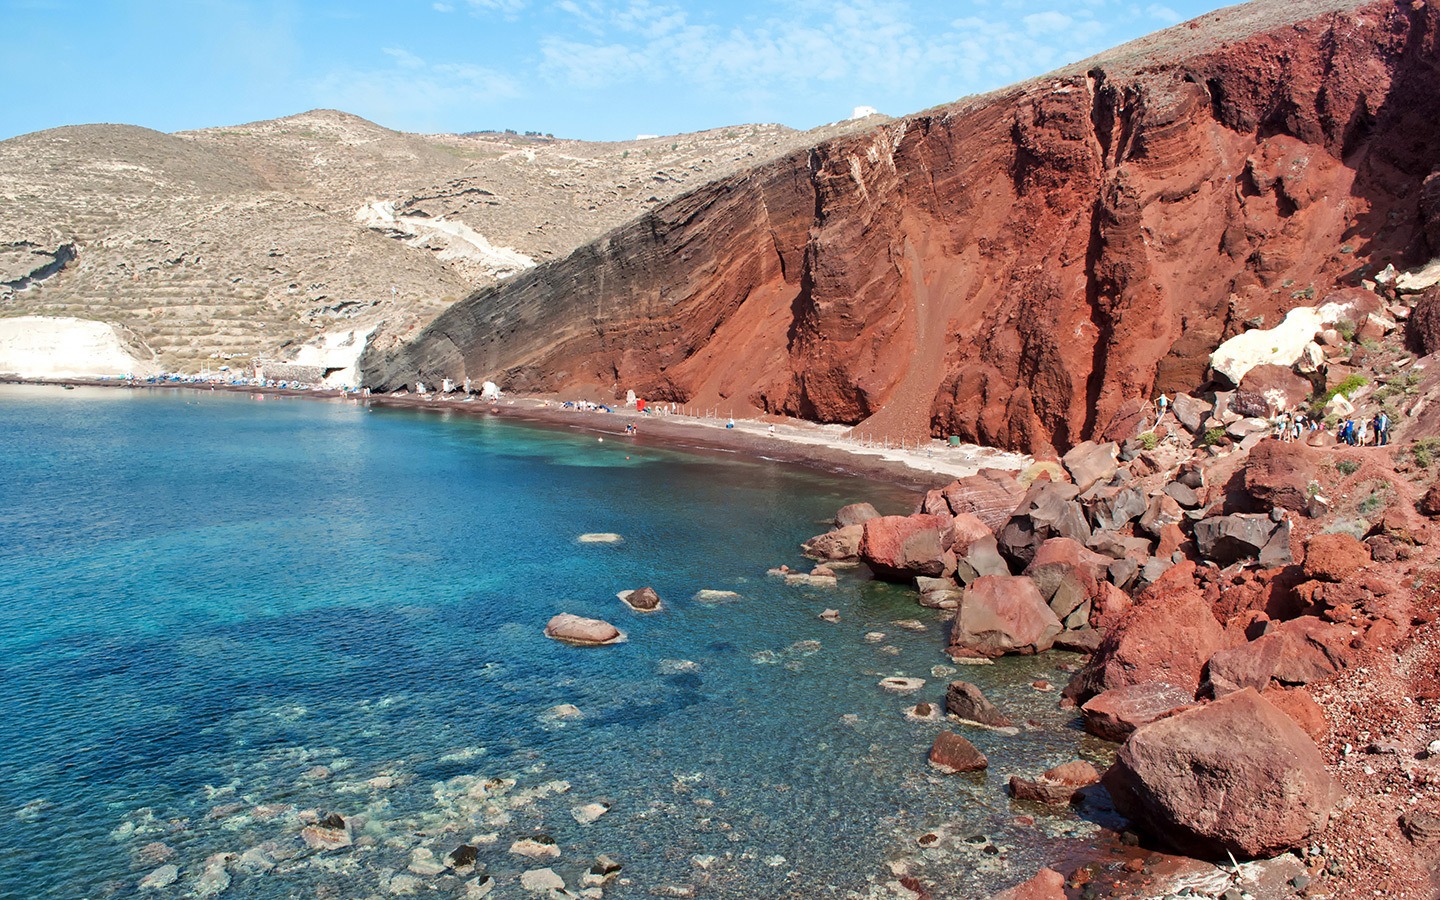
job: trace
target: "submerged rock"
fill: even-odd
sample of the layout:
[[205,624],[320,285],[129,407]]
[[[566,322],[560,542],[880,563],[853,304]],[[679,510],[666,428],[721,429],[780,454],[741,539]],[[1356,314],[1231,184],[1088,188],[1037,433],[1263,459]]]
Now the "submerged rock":
[[554,840],[543,834],[535,837],[521,839],[512,843],[509,852],[513,854],[533,859],[559,858],[560,850]]
[[302,828],[301,837],[305,844],[313,849],[326,850],[339,849],[352,846],[353,842],[352,828],[349,820],[343,816],[333,813],[322,818],[317,822]]
[[615,533],[586,533],[578,536],[577,540],[581,543],[619,543],[623,541],[623,537]]
[[579,824],[587,825],[592,823],[608,812],[610,808],[609,804],[597,802],[593,802],[571,808],[571,815]]
[[899,693],[912,693],[924,686],[926,680],[919,678],[894,676],[896,677],[886,677],[879,682],[879,686],[888,691]]
[[521,888],[536,893],[546,893],[565,889],[565,881],[552,870],[547,868],[524,871],[520,877]]
[[1100,780],[1100,775],[1093,765],[1083,760],[1077,760],[1051,768],[1034,779],[1027,779],[1020,776],[1012,776],[1009,781],[1009,787],[1015,799],[1054,805],[1062,805],[1071,803],[1077,791]]
[[984,754],[963,736],[950,732],[941,732],[936,738],[929,755],[929,764],[944,774],[951,774],[982,770],[988,767],[988,761]]
[[585,646],[596,646],[617,643],[624,640],[625,635],[610,623],[601,620],[584,618],[563,612],[551,618],[545,629],[546,636],[563,642]]
[[964,721],[995,728],[1005,728],[1013,725],[1012,721],[1004,715],[987,699],[976,685],[958,680],[948,684],[946,695],[946,712]]
[[139,890],[157,890],[174,884],[179,879],[179,867],[173,864],[167,864],[158,867],[143,878],[139,884]]

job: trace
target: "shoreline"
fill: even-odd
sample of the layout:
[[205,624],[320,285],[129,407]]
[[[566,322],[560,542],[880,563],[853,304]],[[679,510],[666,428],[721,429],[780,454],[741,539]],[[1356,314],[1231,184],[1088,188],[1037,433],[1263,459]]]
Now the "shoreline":
[[[740,455],[751,460],[798,465],[834,475],[861,478],[925,492],[987,467],[1020,471],[1034,462],[1030,456],[969,444],[953,446],[933,438],[927,448],[876,446],[847,439],[849,428],[775,416],[734,420],[734,428],[726,428],[727,420],[676,414],[651,414],[623,408],[609,412],[566,407],[557,398],[534,396],[505,397],[495,401],[450,396],[405,394],[361,396],[336,389],[300,389],[208,382],[155,382],[106,379],[35,379],[0,376],[0,384],[58,387],[94,387],[118,389],[164,389],[291,397],[314,400],[351,401],[370,406],[467,415],[478,418],[493,416],[627,440],[638,445]],[[634,424],[639,432],[627,435],[626,425]]]

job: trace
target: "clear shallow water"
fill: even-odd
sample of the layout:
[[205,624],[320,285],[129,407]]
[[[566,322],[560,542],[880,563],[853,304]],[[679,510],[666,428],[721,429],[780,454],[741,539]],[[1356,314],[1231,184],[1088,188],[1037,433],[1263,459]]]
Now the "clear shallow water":
[[[804,565],[796,546],[841,504],[869,498],[886,511],[908,511],[908,494],[777,465],[692,455],[491,420],[242,395],[0,386],[0,895],[65,898],[130,894],[162,861],[179,866],[179,880],[155,896],[196,896],[223,884],[223,897],[382,896],[413,890],[463,896],[462,879],[407,872],[416,849],[440,856],[475,838],[499,896],[521,896],[518,873],[547,864],[578,889],[580,873],[602,852],[625,865],[605,896],[800,897],[884,895],[892,864],[903,864],[954,897],[977,896],[1031,874],[1056,838],[1089,830],[1068,816],[1017,827],[1003,780],[1074,757],[1083,737],[1031,680],[1064,681],[1055,657],[936,673],[944,627],[906,591],[844,575],[837,591],[790,587],[763,574],[772,564]],[[917,700],[940,701],[951,676],[979,682],[1002,708],[1042,724],[1011,737],[978,730],[969,735],[992,759],[989,773],[965,778],[933,776],[923,758],[941,724],[908,722],[902,712]],[[544,639],[542,625],[558,611],[609,619],[630,635],[622,646],[579,650]],[[356,848],[315,852],[297,837],[311,811],[357,817]],[[649,583],[669,607],[646,617],[627,610],[614,594]],[[535,863],[507,852],[514,839],[549,834],[562,856]],[[888,674],[927,677],[927,687],[907,698],[879,690]],[[582,826],[570,810],[595,801],[611,805],[607,815]],[[691,599],[701,588],[738,591],[740,599],[708,605]],[[620,545],[578,543],[584,532],[619,532]],[[915,837],[935,828],[942,840],[922,853]],[[547,715],[559,703],[579,707],[579,719]],[[826,605],[842,611],[839,625],[816,618]],[[476,786],[493,777],[515,781],[487,793]]]

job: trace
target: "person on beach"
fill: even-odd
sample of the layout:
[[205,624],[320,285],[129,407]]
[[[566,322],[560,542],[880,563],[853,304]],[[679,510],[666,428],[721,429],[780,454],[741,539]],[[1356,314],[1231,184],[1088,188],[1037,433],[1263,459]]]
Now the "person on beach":
[[726,429],[732,429],[736,426],[733,418],[729,418],[726,425]]

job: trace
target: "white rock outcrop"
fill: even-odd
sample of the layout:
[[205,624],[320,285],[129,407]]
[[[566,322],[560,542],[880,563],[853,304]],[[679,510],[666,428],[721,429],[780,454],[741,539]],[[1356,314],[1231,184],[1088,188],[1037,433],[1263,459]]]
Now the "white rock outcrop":
[[325,371],[324,382],[325,387],[350,389],[360,387],[359,361],[376,327],[372,325],[368,327],[329,331],[320,334],[300,347],[292,361],[298,365],[319,367]]
[[113,324],[70,317],[26,316],[0,319],[0,372],[35,379],[147,377],[161,372],[159,364],[143,345],[135,351]]
[[1317,307],[1298,307],[1289,311],[1279,325],[1270,329],[1251,329],[1224,342],[1211,354],[1211,368],[1237,385],[1252,368],[1261,365],[1293,366],[1298,362],[1314,358],[1310,346],[1328,325],[1354,318],[1354,305],[1347,302],[1330,302]]

